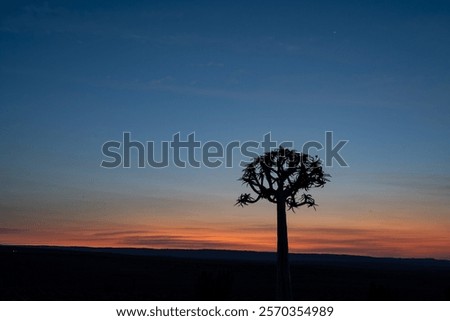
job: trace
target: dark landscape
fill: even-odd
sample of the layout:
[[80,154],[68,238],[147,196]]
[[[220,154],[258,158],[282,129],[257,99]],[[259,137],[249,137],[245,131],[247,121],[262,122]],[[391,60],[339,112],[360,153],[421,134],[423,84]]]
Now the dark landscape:
[[[187,250],[106,249],[57,247],[0,246],[0,300],[275,300],[276,272],[275,253],[204,250],[199,251]],[[292,254],[291,259],[291,270],[294,296],[294,300],[450,300],[450,261],[427,259],[404,259],[378,258],[338,255]]]

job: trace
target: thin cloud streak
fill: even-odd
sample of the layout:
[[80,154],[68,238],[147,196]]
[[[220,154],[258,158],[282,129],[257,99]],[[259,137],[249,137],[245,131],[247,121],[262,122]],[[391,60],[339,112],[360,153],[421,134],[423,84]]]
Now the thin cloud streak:
[[0,228],[0,234],[15,234],[24,232],[27,230],[22,229],[12,228]]

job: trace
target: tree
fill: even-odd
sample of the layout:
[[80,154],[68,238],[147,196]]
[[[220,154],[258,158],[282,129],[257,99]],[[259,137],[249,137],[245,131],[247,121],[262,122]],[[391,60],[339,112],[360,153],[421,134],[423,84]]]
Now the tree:
[[[261,198],[277,204],[277,300],[292,300],[292,295],[288,254],[288,236],[286,214],[286,208],[295,212],[294,209],[304,205],[315,208],[317,205],[311,195],[306,193],[313,187],[323,187],[329,180],[330,175],[323,172],[321,159],[304,154],[280,146],[279,149],[268,152],[256,158],[243,169],[243,174],[240,179],[244,185],[249,186],[256,195],[254,198],[250,193],[241,194],[235,205],[243,206],[258,202]],[[302,189],[305,193],[301,194]]]

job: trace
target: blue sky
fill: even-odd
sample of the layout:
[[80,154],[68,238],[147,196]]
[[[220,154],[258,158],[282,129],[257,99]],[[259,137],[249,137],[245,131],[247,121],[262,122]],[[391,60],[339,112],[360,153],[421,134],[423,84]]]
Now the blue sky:
[[[268,131],[277,141],[292,140],[298,146],[309,140],[324,141],[325,131],[333,131],[335,139],[350,140],[341,153],[351,166],[327,168],[334,180],[316,196],[322,213],[291,224],[327,224],[336,228],[357,221],[359,227],[385,227],[413,222],[415,227],[433,222],[443,236],[450,231],[449,202],[450,155],[448,140],[450,136],[450,5],[444,1],[252,1],[232,4],[225,1],[19,1],[0,4],[0,148],[0,173],[2,180],[0,199],[0,224],[5,227],[0,238],[16,234],[5,232],[21,230],[21,237],[43,241],[56,230],[82,229],[86,225],[122,230],[144,219],[146,224],[161,222],[173,215],[181,227],[192,227],[192,222],[185,222],[185,212],[196,219],[195,224],[226,223],[238,217],[249,217],[241,224],[256,225],[258,216],[232,206],[237,195],[244,190],[237,181],[241,169],[128,169],[107,170],[100,168],[102,143],[109,140],[120,140],[123,132],[128,130],[136,140],[168,140],[179,131],[184,138],[193,131],[201,141],[261,140]],[[256,209],[268,217],[273,209],[261,203]],[[75,243],[69,236],[60,235],[59,243]],[[402,255],[393,250],[384,254]]]

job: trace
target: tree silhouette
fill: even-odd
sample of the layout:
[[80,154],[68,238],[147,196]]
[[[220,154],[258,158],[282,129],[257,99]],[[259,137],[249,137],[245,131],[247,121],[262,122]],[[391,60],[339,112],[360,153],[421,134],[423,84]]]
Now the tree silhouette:
[[323,187],[329,180],[330,175],[323,173],[321,160],[317,156],[313,157],[306,154],[297,152],[281,146],[277,149],[266,153],[256,158],[244,168],[242,177],[240,179],[243,183],[251,188],[256,195],[256,199],[249,193],[242,193],[235,204],[242,206],[255,203],[262,198],[277,204],[277,300],[292,300],[292,295],[288,255],[288,239],[286,213],[286,207],[294,212],[294,209],[304,205],[315,208],[317,204],[310,194],[304,193],[300,195],[299,190],[307,191],[312,187]]

